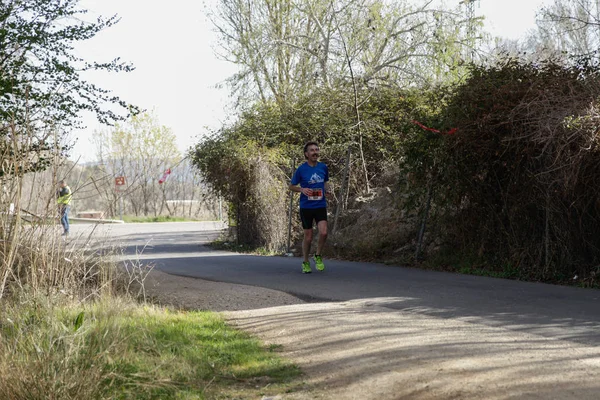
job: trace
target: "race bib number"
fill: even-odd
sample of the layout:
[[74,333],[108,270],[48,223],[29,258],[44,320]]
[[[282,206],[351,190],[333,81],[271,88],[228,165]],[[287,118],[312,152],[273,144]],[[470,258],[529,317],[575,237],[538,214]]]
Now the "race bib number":
[[323,197],[323,190],[319,188],[315,188],[317,189],[311,189],[311,195],[308,196],[308,200],[315,201],[321,200]]

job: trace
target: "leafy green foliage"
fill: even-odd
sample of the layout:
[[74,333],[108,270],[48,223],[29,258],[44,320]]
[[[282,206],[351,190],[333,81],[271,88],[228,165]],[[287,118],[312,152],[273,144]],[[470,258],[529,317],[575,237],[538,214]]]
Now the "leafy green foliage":
[[74,327],[74,330],[77,331],[83,325],[84,319],[84,315],[85,315],[84,311],[81,311],[76,317],[73,323]]
[[73,42],[90,39],[100,31],[115,24],[119,20],[115,17],[107,18],[99,18],[91,23],[82,22],[81,16],[87,12],[77,7],[78,0],[59,1],[55,0],[48,0],[21,1],[11,0],[2,4],[0,10],[0,47],[2,54],[0,61],[0,90],[2,101],[0,105],[0,117],[5,120],[16,118],[18,123],[24,123],[23,106],[35,111],[35,120],[41,123],[58,122],[63,126],[70,126],[77,122],[77,113],[82,110],[96,111],[102,122],[118,120],[122,118],[109,109],[101,108],[102,101],[116,103],[126,109],[128,105],[108,92],[80,78],[80,71],[99,69],[113,71],[130,71],[132,67],[116,59],[106,63],[87,62],[73,54]]
[[[292,172],[292,159],[298,167],[303,160],[302,147],[307,140],[317,140],[322,148],[321,158],[329,167],[331,183],[335,189],[339,188],[343,174],[348,146],[357,149],[353,104],[347,101],[349,88],[342,90],[324,90],[302,98],[298,103],[282,109],[274,104],[259,104],[241,115],[237,123],[216,133],[200,142],[191,154],[192,161],[214,191],[221,194],[231,205],[234,219],[243,244],[252,244],[266,247],[270,250],[279,250],[282,244],[275,244],[260,234],[278,225],[276,236],[280,242],[285,236],[287,229],[286,189]],[[424,133],[411,122],[415,114],[422,116],[428,115],[432,109],[418,91],[382,90],[375,91],[362,106],[363,132],[363,149],[370,180],[376,181],[382,177],[391,163],[398,162],[404,157],[402,146],[413,137],[418,137]],[[364,182],[364,176],[359,171],[361,165],[353,161],[350,173],[354,194]],[[265,226],[257,225],[256,218],[264,209],[270,212]],[[264,194],[264,186],[278,194],[274,198],[266,197],[258,202],[257,194]],[[269,180],[257,180],[257,172],[265,169],[271,171]],[[335,208],[336,202],[334,198],[329,205]],[[236,219],[244,213],[248,213],[246,218]]]
[[119,20],[115,17],[98,19],[94,22],[82,22],[86,11],[78,7],[79,0],[34,0],[30,1],[8,0],[0,3],[0,136],[14,140],[20,144],[7,149],[5,143],[0,150],[4,159],[17,154],[23,159],[18,170],[6,171],[2,169],[2,174],[45,169],[50,163],[50,152],[57,150],[65,154],[70,147],[61,143],[55,136],[61,137],[64,130],[80,126],[80,111],[89,111],[95,113],[101,122],[108,123],[125,118],[115,111],[109,106],[115,104],[127,112],[137,112],[137,108],[129,105],[108,91],[82,79],[80,72],[90,70],[129,71],[133,68],[117,59],[107,62],[88,62],[74,55],[74,43],[90,39],[100,31],[113,25]]

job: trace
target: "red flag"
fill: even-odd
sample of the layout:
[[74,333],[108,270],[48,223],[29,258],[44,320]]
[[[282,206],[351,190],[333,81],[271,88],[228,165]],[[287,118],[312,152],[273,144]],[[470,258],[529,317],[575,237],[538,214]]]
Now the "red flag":
[[171,171],[170,169],[167,169],[164,173],[160,180],[157,182],[160,184],[164,183],[169,175],[170,175]]

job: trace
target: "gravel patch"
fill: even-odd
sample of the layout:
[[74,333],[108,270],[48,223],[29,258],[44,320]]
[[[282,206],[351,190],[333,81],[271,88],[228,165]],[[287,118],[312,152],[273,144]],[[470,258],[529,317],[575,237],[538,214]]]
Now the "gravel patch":
[[305,302],[298,298],[280,291],[252,286],[209,281],[195,278],[172,275],[153,269],[145,280],[146,294],[160,304],[188,310],[228,311],[257,309],[285,305],[303,304]]

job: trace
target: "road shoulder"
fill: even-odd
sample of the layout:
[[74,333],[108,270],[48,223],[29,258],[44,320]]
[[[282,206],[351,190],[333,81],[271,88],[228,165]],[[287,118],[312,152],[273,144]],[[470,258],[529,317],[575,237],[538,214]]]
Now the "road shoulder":
[[285,305],[301,304],[305,302],[296,297],[280,291],[252,286],[219,282],[214,282],[195,278],[172,275],[154,269],[149,274],[145,282],[146,295],[158,304],[188,310],[230,311],[256,309]]
[[305,373],[301,392],[283,393],[275,398],[279,400],[338,399],[384,400],[401,399],[566,399],[597,399],[600,377],[600,347],[535,335],[517,327],[492,327],[467,318],[444,318],[416,309],[396,310],[389,305],[407,300],[402,298],[380,298],[324,303],[306,303],[292,295],[269,289],[171,275],[154,270],[148,278],[146,287],[149,295],[162,304],[184,309],[220,311],[231,324],[256,336],[266,344],[279,348],[280,354],[298,365]]

